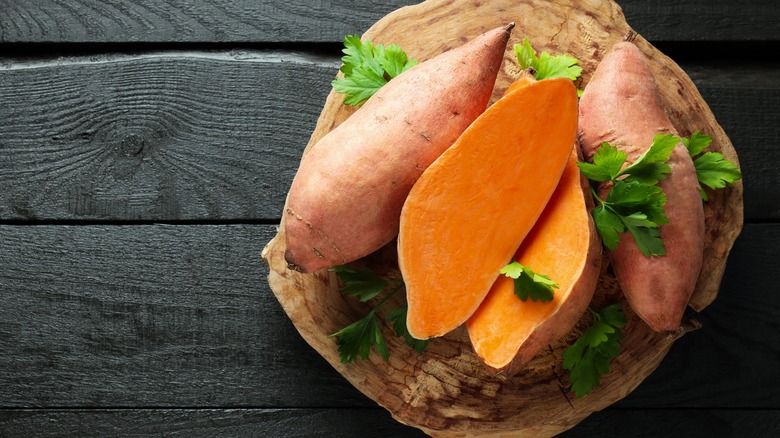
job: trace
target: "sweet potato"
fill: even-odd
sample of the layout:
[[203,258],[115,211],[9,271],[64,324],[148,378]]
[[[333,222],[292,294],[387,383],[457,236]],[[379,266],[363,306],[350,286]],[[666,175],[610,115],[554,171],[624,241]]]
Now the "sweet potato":
[[291,268],[304,272],[309,272],[352,261],[367,255],[391,241],[397,235],[401,208],[411,187],[422,173],[485,109],[489,101],[511,29],[512,24],[489,31],[460,47],[443,53],[410,69],[392,80],[382,88],[348,119],[316,143],[304,156],[289,192],[284,217],[286,244],[285,258]]
[[590,216],[592,201],[588,184],[576,166],[578,146],[573,148],[559,183],[542,214],[515,254],[514,259],[538,273],[547,275],[560,286],[554,292],[552,301],[545,302],[528,300],[522,302],[514,292],[514,279],[502,275],[496,280],[486,298],[467,322],[469,336],[476,353],[492,372],[509,376],[515,374],[549,343],[563,336],[571,330],[585,311],[593,296],[600,271],[601,244]]
[[576,136],[577,108],[576,89],[568,79],[551,79],[534,83],[505,95],[483,113],[426,171],[412,188],[402,210],[398,246],[398,263],[406,285],[408,306],[407,327],[412,336],[423,339],[444,335],[464,322],[474,313],[496,279],[500,270],[510,259],[543,211],[559,180]]
[[[609,252],[609,259],[618,280],[633,310],[655,331],[675,330],[680,327],[681,318],[696,284],[702,264],[704,241],[704,216],[697,178],[692,161],[684,145],[680,142],[674,149],[668,163],[672,172],[659,184],[668,198],[664,209],[670,222],[660,227],[662,239],[665,243],[666,255],[650,257],[643,256],[629,233],[624,233],[616,249]],[[642,54],[633,43],[625,42],[618,44],[603,58],[585,89],[580,103],[579,134],[584,155],[590,159],[602,142],[608,142],[627,154],[629,164],[636,160],[651,144],[655,135],[662,133],[678,134],[664,110],[654,77]],[[601,184],[598,191],[608,190],[609,184]]]

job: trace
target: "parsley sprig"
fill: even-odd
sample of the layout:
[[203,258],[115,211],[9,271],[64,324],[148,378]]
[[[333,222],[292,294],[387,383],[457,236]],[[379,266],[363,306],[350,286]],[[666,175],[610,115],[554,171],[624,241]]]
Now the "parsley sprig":
[[514,260],[499,270],[499,273],[514,279],[514,293],[523,301],[529,300],[545,302],[553,300],[553,289],[559,288],[558,284],[552,281],[549,276],[533,272],[530,267],[525,266]]
[[369,41],[361,41],[358,35],[345,36],[341,70],[344,76],[335,79],[332,83],[335,90],[346,95],[344,103],[348,105],[360,106],[388,81],[417,64],[415,60],[410,58],[398,45],[392,44],[385,46],[381,44],[374,44]]
[[623,337],[621,329],[626,323],[626,318],[619,303],[605,307],[600,313],[589,308],[594,320],[592,325],[563,353],[563,368],[569,371],[569,380],[572,384],[572,391],[580,398],[590,393],[592,389],[600,384],[601,376],[609,372],[611,359],[617,356],[620,350],[620,341]]
[[[340,290],[344,295],[357,297],[361,302],[366,302],[376,298],[391,284],[395,285],[372,309],[366,316],[334,333],[329,336],[335,338],[342,363],[353,363],[359,358],[365,360],[369,357],[372,347],[384,360],[389,360],[389,352],[386,341],[381,330],[377,310],[405,286],[402,279],[383,279],[367,269],[358,270],[341,266],[331,268],[344,283]],[[401,306],[388,313],[387,318],[390,321],[397,336],[403,336],[406,343],[417,351],[421,353],[431,340],[419,340],[412,337],[407,330],[406,323],[407,306]]]
[[575,58],[567,55],[560,55],[554,56],[545,51],[538,56],[533,48],[527,38],[523,38],[522,44],[514,44],[514,50],[519,64],[522,69],[532,69],[534,77],[538,80],[561,77],[567,78],[573,81],[580,77],[583,69],[577,65],[579,61]]
[[715,152],[701,152],[711,145],[713,139],[697,130],[691,134],[691,138],[682,138],[682,140],[692,158],[694,158],[694,165],[699,183],[701,196],[704,201],[708,201],[708,197],[702,186],[706,186],[712,189],[721,189],[737,180],[741,179],[742,175],[738,166],[734,163],[725,159],[721,153]]
[[577,162],[583,175],[590,180],[599,182],[610,181],[614,184],[604,200],[592,189],[593,195],[599,205],[591,211],[595,225],[606,247],[612,250],[616,248],[620,240],[620,233],[628,231],[645,257],[665,255],[665,249],[659,227],[669,221],[663,208],[666,203],[666,196],[657,184],[669,174],[670,169],[666,162],[680,139],[670,134],[657,134],[648,150],[629,166],[623,167],[627,158],[626,154],[605,141],[597,150],[592,163]]

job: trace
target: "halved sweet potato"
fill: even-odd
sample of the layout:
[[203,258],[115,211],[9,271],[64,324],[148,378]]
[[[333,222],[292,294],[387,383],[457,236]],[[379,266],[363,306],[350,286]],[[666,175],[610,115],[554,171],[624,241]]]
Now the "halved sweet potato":
[[575,87],[569,79],[552,79],[537,82],[508,93],[489,108],[423,174],[411,190],[402,210],[398,247],[398,262],[406,285],[408,306],[407,326],[411,335],[420,339],[442,336],[462,324],[475,312],[499,274],[499,269],[508,262],[539,217],[558,183],[575,140],[577,113],[577,99]]
[[592,200],[587,183],[576,164],[578,147],[575,145],[556,189],[540,218],[515,254],[514,259],[538,273],[547,275],[560,286],[554,292],[552,301],[545,302],[528,300],[523,301],[514,294],[514,279],[504,276],[499,277],[478,309],[467,322],[469,336],[476,353],[489,369],[501,374],[513,375],[532,359],[544,346],[568,333],[586,310],[594,293],[600,270],[601,245],[590,214]]

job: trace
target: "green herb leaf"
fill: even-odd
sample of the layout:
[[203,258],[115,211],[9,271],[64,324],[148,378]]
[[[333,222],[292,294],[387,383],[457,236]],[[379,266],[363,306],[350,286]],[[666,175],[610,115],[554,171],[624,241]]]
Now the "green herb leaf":
[[411,347],[418,352],[422,352],[433,339],[421,340],[413,337],[408,331],[406,322],[407,320],[407,316],[408,306],[402,306],[388,313],[387,318],[393,323],[393,327],[396,335],[400,337],[403,336],[407,345]]
[[375,45],[368,41],[362,42],[357,34],[345,37],[342,61],[343,65],[340,69],[344,76],[336,79],[331,83],[337,92],[345,94],[345,104],[359,106],[390,80],[417,64],[415,60],[409,58],[398,45],[391,44],[386,47],[380,44]]
[[499,273],[514,279],[514,292],[523,302],[530,298],[533,301],[539,301],[544,302],[553,300],[553,289],[560,287],[546,275],[534,273],[530,267],[524,266],[516,261],[513,261],[499,270]]
[[539,60],[537,72],[535,76],[538,80],[545,79],[562,77],[574,81],[582,74],[582,68],[578,65],[578,59],[567,55],[561,55],[553,56],[546,52],[542,52]]
[[387,361],[389,358],[389,353],[387,349],[387,345],[377,322],[375,311],[372,310],[367,316],[330,335],[330,337],[335,337],[340,357],[341,363],[350,363],[355,361],[359,357],[364,360],[368,359],[371,349],[371,347]]
[[649,148],[632,164],[620,172],[617,176],[629,175],[625,180],[632,181],[637,181],[645,184],[654,185],[666,178],[670,171],[670,167],[666,163],[670,156],[675,146],[680,142],[679,138],[671,134],[659,134],[654,137],[653,142]]
[[[403,287],[403,281],[399,279],[384,280],[368,269],[358,270],[341,266],[337,266],[329,270],[336,273],[345,284],[339,290],[346,295],[358,297],[362,303],[375,298],[390,284],[396,282],[397,286],[384,296],[381,300],[365,317],[330,335],[335,338],[342,363],[351,363],[360,358],[364,360],[369,357],[372,347],[384,360],[389,360],[389,352],[378,322],[376,311],[391,297]],[[431,340],[421,340],[413,338],[408,332],[406,322],[408,308],[404,306],[391,311],[387,317],[391,323],[397,336],[403,336],[406,343],[417,351],[421,353]]]
[[707,152],[698,157],[694,161],[694,165],[697,175],[700,184],[708,187],[711,189],[718,189],[723,188],[728,184],[732,183],[737,180],[741,179],[742,175],[738,166],[732,162],[725,159],[721,153],[715,152]]
[[603,309],[600,313],[592,311],[594,322],[563,354],[563,368],[569,370],[569,380],[572,384],[572,391],[580,398],[590,393],[592,389],[600,384],[601,376],[609,372],[610,360],[618,355],[620,348],[620,341],[623,336],[620,330],[626,323],[625,315],[620,308],[620,304],[613,304]]
[[701,153],[705,149],[711,145],[713,138],[704,134],[703,134],[698,130],[691,134],[690,138],[683,138],[681,139],[684,144],[688,150],[691,157],[693,157]]
[[620,233],[626,231],[625,225],[618,214],[609,209],[603,204],[602,204],[592,210],[592,214],[596,228],[604,244],[609,250],[615,250],[620,240]]
[[577,59],[567,55],[561,55],[553,56],[544,51],[538,58],[536,53],[527,38],[523,38],[522,44],[514,44],[514,50],[519,64],[522,69],[532,68],[535,72],[534,77],[538,80],[562,77],[572,80],[576,80],[581,75],[582,69],[578,64]]
[[708,197],[702,186],[706,186],[712,189],[720,189],[733,182],[742,178],[742,174],[738,166],[734,163],[725,159],[721,153],[715,152],[708,152],[696,157],[705,149],[711,145],[713,139],[709,136],[702,134],[697,130],[691,134],[691,138],[681,138],[691,157],[695,157],[694,164],[700,186],[700,195],[703,200],[707,201]]
[[636,181],[617,180],[612,189],[607,196],[606,203],[612,207],[616,213],[623,217],[639,212],[645,215],[646,219],[658,226],[668,223],[668,219],[663,209],[667,199],[662,189],[656,185],[649,185]]
[[664,243],[661,237],[661,232],[657,224],[647,220],[644,214],[638,212],[621,218],[627,229],[632,236],[638,248],[645,257],[658,256],[666,255]]
[[585,162],[578,162],[577,164],[584,176],[589,179],[595,181],[609,181],[615,179],[620,173],[621,169],[627,158],[626,154],[605,141],[597,150],[593,157],[593,164]]
[[661,188],[655,185],[649,185],[634,181],[616,180],[605,201],[596,197],[600,205],[592,210],[592,214],[596,228],[600,235],[605,246],[612,251],[616,248],[620,240],[620,233],[629,232],[643,255],[647,257],[665,255],[665,250],[660,231],[658,227],[668,222],[663,207],[666,201],[666,197]]
[[538,63],[539,61],[533,48],[527,38],[523,38],[522,44],[515,44],[514,49],[519,65],[523,69],[531,68],[538,71]]
[[335,272],[345,285],[338,290],[342,293],[351,296],[357,296],[362,303],[368,301],[379,295],[390,282],[381,278],[369,270],[357,270],[341,266],[337,266],[330,269],[330,271]]

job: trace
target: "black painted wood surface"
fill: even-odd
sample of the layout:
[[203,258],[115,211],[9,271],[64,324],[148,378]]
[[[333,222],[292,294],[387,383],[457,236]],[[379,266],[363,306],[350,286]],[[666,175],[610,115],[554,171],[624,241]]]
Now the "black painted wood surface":
[[[345,34],[361,32],[387,12],[414,1],[381,2],[231,1],[218,0],[178,1],[117,0],[112,2],[3,0],[0,9],[0,436],[121,436],[132,435],[209,436],[420,436],[420,432],[399,424],[351,386],[303,342],[267,287],[260,249],[274,233],[288,187],[339,63],[339,43]],[[746,227],[732,251],[718,300],[697,316],[704,326],[679,340],[656,372],[623,401],[591,417],[564,436],[780,436],[780,330],[777,268],[780,264],[780,128],[780,63],[770,55],[780,46],[780,7],[773,1],[660,1],[620,0],[629,24],[678,62],[690,75],[736,147],[744,173]]]

